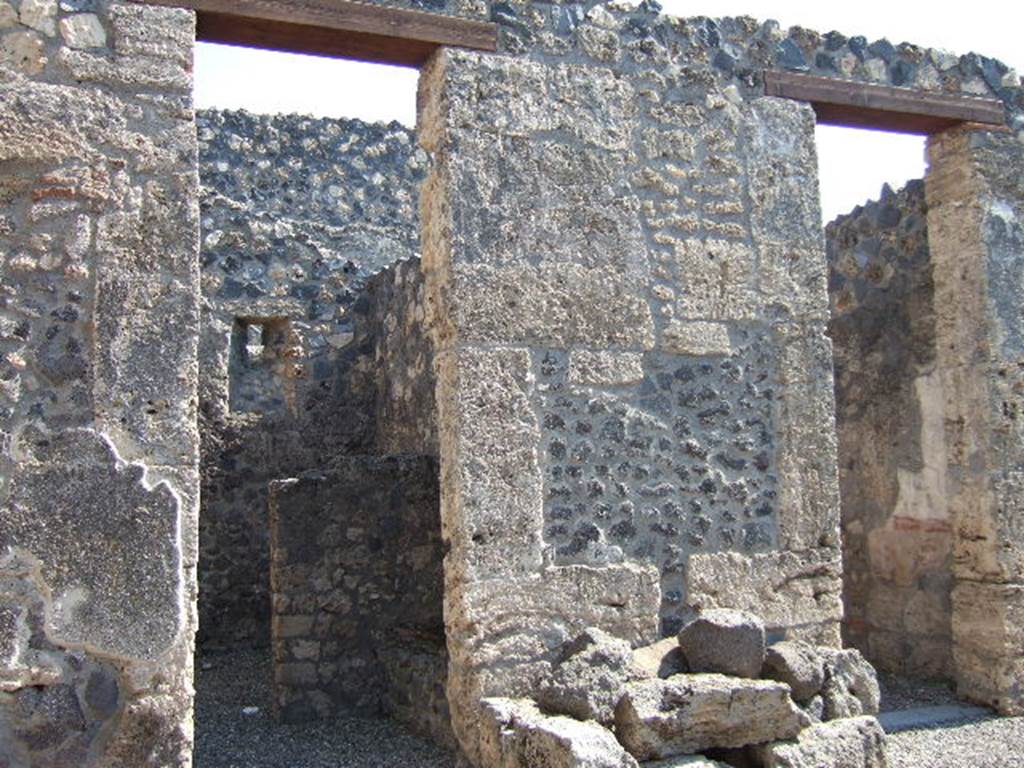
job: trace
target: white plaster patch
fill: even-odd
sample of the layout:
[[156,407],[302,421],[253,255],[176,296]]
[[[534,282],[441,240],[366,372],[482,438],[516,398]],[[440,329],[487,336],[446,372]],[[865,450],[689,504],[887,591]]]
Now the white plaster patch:
[[914,387],[921,415],[921,431],[920,438],[923,466],[919,473],[897,468],[899,490],[893,516],[922,520],[945,520],[949,519],[947,480],[947,461],[944,426],[945,414],[943,391],[938,371],[915,378]]
[[74,14],[61,20],[60,25],[61,33],[67,45],[73,48],[80,49],[104,47],[106,43],[106,32],[98,17],[94,14]]

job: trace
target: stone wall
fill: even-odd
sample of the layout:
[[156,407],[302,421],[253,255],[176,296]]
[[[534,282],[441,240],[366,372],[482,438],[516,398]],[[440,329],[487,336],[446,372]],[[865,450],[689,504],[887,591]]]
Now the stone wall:
[[457,734],[473,760],[475,702],[482,696],[530,695],[563,642],[582,626],[597,625],[634,643],[652,639],[703,607],[737,607],[765,616],[774,634],[837,643],[841,588],[830,347],[823,333],[827,314],[824,252],[814,168],[813,115],[805,105],[768,98],[747,101],[719,87],[711,71],[668,73],[645,62],[613,66],[504,59],[446,51],[425,73],[421,136],[437,158],[424,192],[424,262],[438,354],[443,519],[451,547],[446,568],[446,609],[451,667],[449,692]]
[[[387,266],[418,255],[417,187],[426,169],[426,154],[417,148],[412,133],[398,124],[370,125],[355,121],[209,111],[198,113],[202,226],[203,331],[200,352],[200,400],[203,482],[200,546],[200,642],[207,647],[270,642],[266,483],[321,466],[332,457],[348,453],[369,453],[401,441],[401,430],[419,430],[422,453],[429,427],[409,417],[402,404],[410,397],[417,418],[430,424],[431,407],[418,407],[424,393],[405,389],[417,378],[404,365],[430,368],[425,350],[406,350],[407,324],[416,318],[389,317],[369,293],[368,280]],[[395,280],[415,281],[418,259],[405,271],[388,273]],[[390,321],[394,335],[380,333]],[[377,439],[377,422],[388,434]],[[400,293],[400,289],[380,287],[377,291]]]
[[936,365],[934,287],[929,246],[924,183],[916,180],[897,193],[885,186],[881,197],[826,226],[832,314],[829,330],[834,346],[844,566],[844,641],[858,648],[879,668],[912,675],[953,679],[951,590],[953,530],[947,498],[948,475],[945,436],[945,404]]
[[196,350],[199,328],[198,185],[191,91],[193,16],[187,12],[105,0],[83,3],[6,0],[0,3],[0,338],[3,348],[0,377],[0,764],[12,766],[184,767],[191,757],[192,654],[195,616],[198,441],[196,425]]
[[[329,716],[341,709],[378,714],[394,707],[397,713],[414,722],[445,722],[447,713],[444,697],[444,632],[442,612],[442,555],[436,458],[420,456],[386,457],[339,457],[329,469],[272,484],[270,516],[273,599],[273,647],[275,662],[275,701],[278,717],[287,723]],[[439,704],[445,709],[439,717],[432,712]]]
[[945,432],[949,464],[948,503],[956,534],[953,545],[953,640],[959,693],[1009,714],[1024,714],[1024,547],[1024,510],[1020,468],[1024,450],[1024,432],[1021,427],[1024,356],[1024,331],[1020,310],[1024,248],[1024,145],[1008,133],[956,130],[929,139],[931,171],[926,179],[929,236],[935,278],[936,352],[946,407]]

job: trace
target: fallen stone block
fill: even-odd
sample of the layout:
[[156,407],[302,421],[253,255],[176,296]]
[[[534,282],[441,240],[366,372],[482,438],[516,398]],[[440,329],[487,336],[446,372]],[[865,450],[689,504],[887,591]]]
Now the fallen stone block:
[[752,614],[728,609],[712,609],[704,612],[684,626],[678,634],[678,642],[692,672],[703,673],[717,673],[747,678],[757,678],[761,672],[765,651],[765,631],[762,621]]
[[737,747],[792,738],[810,722],[791,700],[788,685],[774,681],[750,680],[715,674],[689,674],[628,684],[615,713],[616,735],[629,752],[640,760],[662,759],[679,755],[693,754],[713,748]]
[[878,714],[880,701],[880,691],[875,670],[856,649],[839,650],[820,648],[824,661],[825,680],[822,691],[824,706],[823,720],[828,720]]
[[643,678],[642,673],[633,666],[633,651],[628,643],[596,628],[589,628],[565,647],[548,680],[540,689],[537,700],[541,708],[549,713],[569,715],[581,720],[595,720],[603,724],[609,724],[613,721],[615,707],[623,694],[625,683]]
[[767,648],[761,674],[763,678],[784,682],[790,686],[793,699],[801,703],[808,702],[820,692],[824,682],[824,667],[822,655],[810,644],[800,641],[782,641]]
[[689,671],[687,663],[676,637],[669,637],[650,645],[637,648],[633,650],[633,665],[645,677],[653,677],[664,678]]
[[782,742],[760,746],[756,750],[764,768],[817,768],[824,766],[831,768],[886,768],[885,734],[877,719],[868,715],[818,724],[803,731],[795,741]]
[[483,764],[497,768],[638,768],[637,762],[620,745],[610,731],[594,722],[582,722],[568,717],[544,715],[531,699],[491,698],[482,700],[482,727],[481,753]]

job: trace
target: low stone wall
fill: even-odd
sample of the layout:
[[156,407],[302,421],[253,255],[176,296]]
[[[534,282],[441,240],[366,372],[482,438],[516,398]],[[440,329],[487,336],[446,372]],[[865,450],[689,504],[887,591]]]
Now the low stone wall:
[[[428,161],[410,131],[401,126],[290,116],[259,116],[241,112],[204,111],[197,114],[201,178],[203,315],[200,354],[200,410],[202,449],[202,487],[199,643],[208,646],[269,642],[267,482],[323,465],[331,457],[348,453],[375,453],[379,381],[401,374],[399,361],[387,362],[391,343],[401,356],[402,341],[385,342],[380,338],[390,317],[369,292],[370,277],[404,259],[409,282],[418,270],[418,184]],[[409,323],[392,317],[388,328],[403,332]],[[424,350],[409,362],[429,368]],[[405,289],[391,283],[389,298]],[[418,409],[429,422],[430,407]]]
[[[438,681],[443,679],[444,662],[435,652],[444,646],[442,555],[436,458],[420,456],[356,456],[341,458],[329,469],[272,484],[270,511],[273,650],[275,661],[275,703],[278,717],[286,723],[328,716],[342,708],[377,714],[389,706],[409,718],[436,719]],[[430,676],[416,680],[405,667],[425,669]],[[414,700],[417,689],[431,693],[425,701]],[[386,694],[386,683],[396,683],[396,690]],[[424,644],[432,649],[433,659],[423,653]]]
[[929,677],[953,677],[951,606],[953,533],[947,499],[948,480],[943,397],[936,366],[933,266],[930,258],[924,184],[915,180],[897,193],[885,186],[881,198],[835,220],[826,229],[832,319],[829,327],[834,346],[844,566],[844,641],[860,649],[877,667],[890,671]]

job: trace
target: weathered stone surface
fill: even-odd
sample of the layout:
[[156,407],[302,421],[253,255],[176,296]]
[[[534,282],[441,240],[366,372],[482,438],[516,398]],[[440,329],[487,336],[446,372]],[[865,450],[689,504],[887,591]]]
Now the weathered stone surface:
[[[792,628],[796,632],[809,634],[811,641],[838,645],[838,623],[842,614],[841,591],[841,565],[836,551],[825,549],[817,551],[759,554],[748,557],[737,553],[698,554],[690,558],[687,576],[687,593],[689,604],[702,609],[723,607],[747,611],[761,618],[768,629]],[[811,624],[812,632],[804,628]]]
[[580,720],[595,720],[606,725],[613,721],[615,707],[621,697],[626,683],[640,677],[638,670],[633,668],[633,654],[629,643],[609,635],[599,629],[591,627],[567,644],[538,693],[537,702],[546,711],[556,714],[570,715]]
[[782,742],[758,747],[758,754],[765,768],[817,768],[824,765],[830,768],[886,768],[885,733],[876,718],[868,716],[851,718],[815,725],[801,732],[795,742]]
[[684,322],[676,320],[670,323],[662,333],[662,346],[674,353],[698,356],[728,355],[732,350],[732,345],[727,324],[694,321]]
[[67,16],[60,20],[60,28],[61,34],[68,46],[78,49],[102,47],[106,45],[106,32],[97,15],[86,13]]
[[19,11],[21,23],[46,35],[51,37],[56,34],[57,0],[21,0]]
[[11,27],[18,22],[18,14],[7,0],[0,0],[0,29]]
[[5,35],[0,41],[0,60],[27,75],[39,74],[45,68],[47,61],[44,42],[35,32],[25,31],[18,31]]
[[664,678],[689,671],[686,659],[682,652],[676,637],[667,637],[653,644],[636,648],[633,652],[633,663],[645,676]]
[[807,702],[820,692],[824,681],[824,666],[822,656],[814,646],[800,641],[784,641],[769,646],[766,650],[764,663],[761,672],[762,677],[786,683],[790,686],[793,699],[801,704]]
[[[148,486],[143,465],[124,463],[108,438],[92,430],[78,429],[37,438],[34,459],[23,463],[12,478],[7,506],[0,520],[0,540],[37,559],[55,598],[46,619],[52,635],[66,643],[81,644],[124,659],[157,659],[178,637],[183,627],[183,580],[179,535],[180,500],[166,485]],[[45,509],[46,525],[39,526],[40,516]]]
[[716,674],[689,674],[674,676],[665,680],[647,680],[629,685],[615,712],[616,734],[629,752],[641,761],[694,753],[714,747],[737,747],[794,737],[807,723],[806,716],[791,702],[788,686],[774,681],[748,680]]
[[273,652],[277,665],[275,669],[274,704],[278,719],[289,722],[329,717],[342,709],[379,713],[385,700],[384,646],[396,672],[403,647],[411,654],[417,649],[413,638],[433,639],[436,646],[443,644],[443,550],[438,510],[437,463],[432,457],[412,456],[337,456],[330,471],[316,471],[272,484],[269,495]]
[[556,263],[551,264],[498,267],[485,264],[460,266],[455,273],[451,295],[453,319],[463,339],[476,342],[524,343],[561,348],[574,344],[598,347],[610,346],[649,349],[654,345],[653,319],[647,301],[633,290],[633,284],[624,276],[575,264]]
[[605,351],[598,352],[578,350],[570,354],[568,380],[574,384],[609,385],[613,386],[636,383],[644,378],[642,355],[635,353],[617,353]]
[[533,702],[527,699],[512,699],[495,698],[482,700],[481,705],[483,723],[482,754],[486,765],[498,768],[637,768],[637,763],[620,745],[610,731],[592,722],[582,722],[566,717],[549,717],[542,714]]
[[839,650],[823,648],[820,651],[824,657],[824,667],[825,677],[822,693],[824,701],[824,719],[828,720],[878,714],[880,702],[880,691],[875,670],[856,649]]
[[1024,710],[1024,696],[1019,683],[1024,677],[1024,658],[1019,651],[1024,645],[1024,585],[985,584],[963,581],[953,590],[955,653],[960,693],[975,701],[995,708],[1004,714],[1021,714]]
[[678,635],[678,644],[692,672],[710,672],[747,678],[755,678],[760,675],[765,653],[765,629],[760,619],[752,614],[728,609],[711,609],[705,611],[682,627]]

